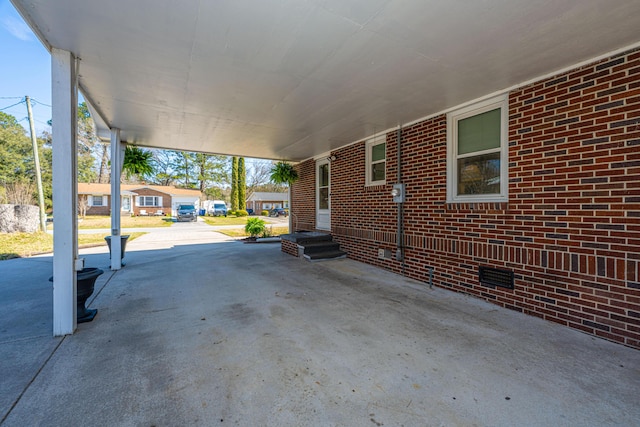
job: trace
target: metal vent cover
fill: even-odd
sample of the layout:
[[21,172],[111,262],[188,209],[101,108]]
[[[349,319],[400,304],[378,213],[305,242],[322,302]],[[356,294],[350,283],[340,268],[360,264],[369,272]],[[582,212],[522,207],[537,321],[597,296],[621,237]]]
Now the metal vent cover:
[[494,268],[489,267],[485,266],[479,266],[479,279],[480,283],[484,285],[493,287],[497,286],[510,289],[514,289],[514,275],[513,271]]

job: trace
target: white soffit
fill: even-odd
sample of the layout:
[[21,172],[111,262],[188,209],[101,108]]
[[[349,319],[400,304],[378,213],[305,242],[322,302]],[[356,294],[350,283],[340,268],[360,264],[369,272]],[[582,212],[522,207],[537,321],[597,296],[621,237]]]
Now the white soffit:
[[109,127],[120,128],[122,140],[143,146],[267,158],[302,160],[388,129],[621,48],[640,42],[640,0],[488,0],[484,1],[418,0],[109,0],[11,0],[48,48],[67,49],[80,58],[79,81],[83,94],[103,119],[96,122],[105,136]]

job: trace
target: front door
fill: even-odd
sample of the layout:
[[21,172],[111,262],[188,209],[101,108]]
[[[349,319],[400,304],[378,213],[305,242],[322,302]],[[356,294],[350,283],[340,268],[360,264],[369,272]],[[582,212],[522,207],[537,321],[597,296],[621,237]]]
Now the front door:
[[122,203],[121,210],[125,212],[131,212],[131,197],[129,196],[126,196],[122,197]]
[[324,159],[316,162],[316,228],[323,230],[331,230],[331,211],[330,188],[330,164],[328,160]]

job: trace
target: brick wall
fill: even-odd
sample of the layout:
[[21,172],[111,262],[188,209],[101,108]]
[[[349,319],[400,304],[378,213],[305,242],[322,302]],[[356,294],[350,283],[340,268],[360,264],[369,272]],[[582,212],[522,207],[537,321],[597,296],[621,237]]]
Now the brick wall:
[[88,195],[79,195],[79,200],[77,204],[86,203],[86,215],[110,215],[111,211],[111,195],[103,195],[103,201],[104,205],[100,206],[88,206]]
[[[446,204],[446,116],[442,115],[402,129],[402,181],[407,185],[407,199],[404,205],[405,263],[390,259],[377,259],[378,248],[396,250],[396,204],[390,199],[391,184],[396,182],[396,132],[387,134],[387,186],[365,187],[365,148],[364,141],[333,151],[337,158],[332,164],[332,230],[335,238],[352,258],[389,269],[423,281],[428,281],[430,266],[435,268],[434,285],[474,295],[501,306],[536,316],[640,349],[640,52],[629,52],[539,82],[509,93],[509,202],[502,203]],[[303,174],[292,199],[293,212],[300,208],[305,221],[312,221],[311,211],[314,201],[315,171],[311,161],[300,164],[301,172],[311,168],[309,174]],[[478,266],[488,266],[512,270],[515,275],[515,290],[479,285]]]
[[[170,194],[160,192],[152,189],[145,188],[135,189],[136,196],[134,196],[132,200],[133,205],[132,207],[135,216],[139,215],[141,209],[146,211],[147,215],[154,215],[158,210],[162,210],[165,215],[171,215],[171,208],[172,198]],[[136,206],[136,200],[138,196],[153,196],[162,197],[162,206]]]
[[293,256],[298,257],[298,247],[297,243],[283,239],[281,242],[281,251],[288,254]]
[[315,171],[315,160],[308,160],[299,164],[295,167],[300,179],[291,186],[291,203],[290,211],[292,215],[293,231],[311,231],[315,229]]

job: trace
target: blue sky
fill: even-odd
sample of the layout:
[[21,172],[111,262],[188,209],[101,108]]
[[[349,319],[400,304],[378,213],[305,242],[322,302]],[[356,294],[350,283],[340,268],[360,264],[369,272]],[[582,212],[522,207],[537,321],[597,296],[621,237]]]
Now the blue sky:
[[[36,134],[39,135],[45,130],[51,131],[46,122],[51,119],[51,64],[50,55],[8,0],[0,0],[0,111],[13,115],[28,132],[29,128],[26,105],[22,100],[28,95],[34,102],[32,103]],[[247,159],[247,164],[251,163],[254,159]]]
[[19,103],[27,95],[37,102],[32,103],[36,130],[37,135],[48,128],[46,123],[51,117],[51,94],[50,55],[30,29],[24,22],[11,3],[7,0],[0,0],[0,50],[1,54],[0,69],[0,110],[17,118],[25,129],[29,129],[26,106],[25,102]]

